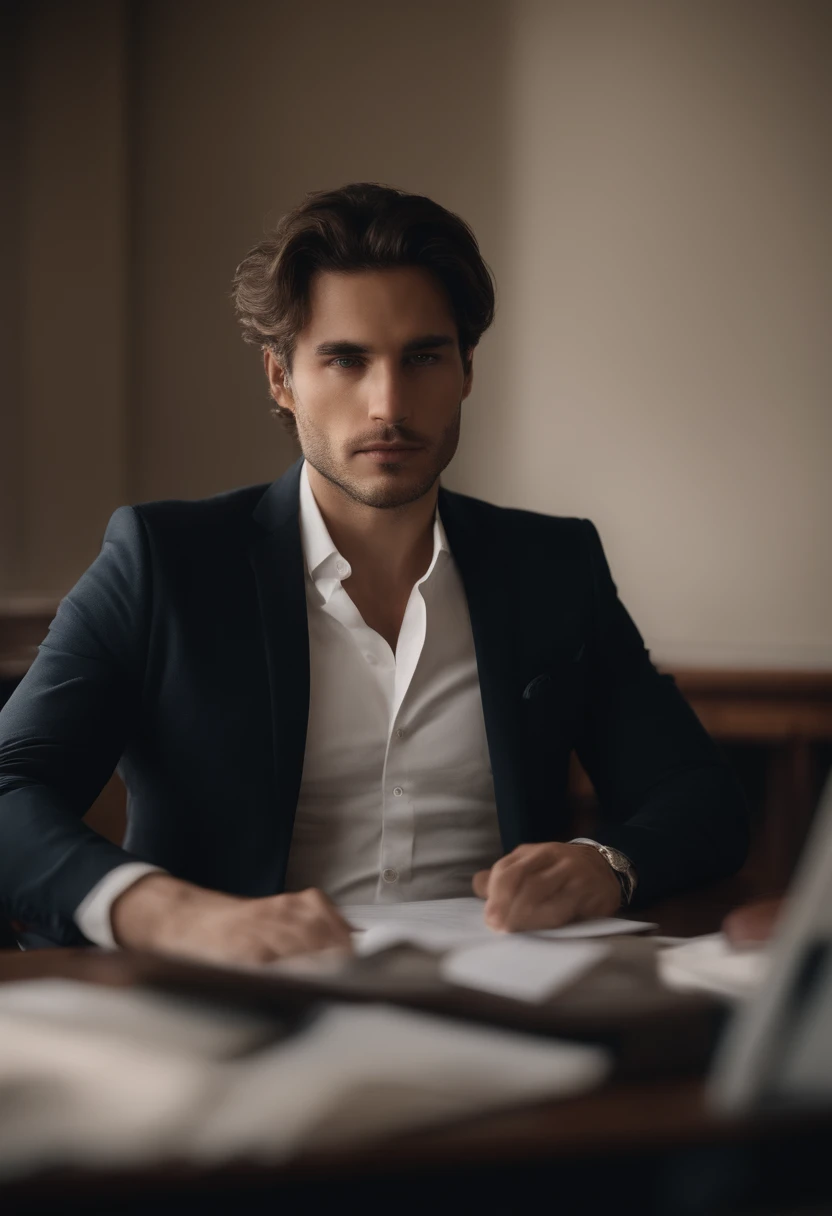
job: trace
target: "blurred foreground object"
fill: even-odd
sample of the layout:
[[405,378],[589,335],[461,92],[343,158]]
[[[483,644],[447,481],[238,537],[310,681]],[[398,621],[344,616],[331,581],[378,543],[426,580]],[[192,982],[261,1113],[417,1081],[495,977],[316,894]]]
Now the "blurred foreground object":
[[[771,943],[769,976],[756,996],[739,1009],[719,1046],[711,1086],[711,1097],[719,1110],[734,1111],[756,1106],[832,1106],[832,872],[832,776],[825,787],[819,810]],[[740,909],[739,930],[734,922],[734,932],[763,931],[780,912],[779,904],[770,903],[746,917]]]
[[735,949],[721,933],[697,938],[661,951],[657,963],[662,982],[677,991],[707,991],[730,999],[751,998],[757,993],[767,977],[770,967],[770,953],[756,944],[753,948]]
[[723,931],[728,941],[733,945],[738,947],[746,944],[767,942],[773,936],[779,920],[785,909],[785,900],[781,898],[756,901],[736,909],[725,918]]
[[304,1149],[364,1143],[380,1136],[589,1090],[605,1080],[611,1063],[600,1048],[538,1040],[526,1035],[459,1024],[437,1017],[380,1006],[319,1006],[285,1039],[279,1022],[228,1010],[191,1007],[166,995],[101,988],[65,979],[10,983],[0,988],[0,1180],[59,1165],[113,1167],[183,1161],[216,1164],[239,1156],[269,1162],[285,1161]]

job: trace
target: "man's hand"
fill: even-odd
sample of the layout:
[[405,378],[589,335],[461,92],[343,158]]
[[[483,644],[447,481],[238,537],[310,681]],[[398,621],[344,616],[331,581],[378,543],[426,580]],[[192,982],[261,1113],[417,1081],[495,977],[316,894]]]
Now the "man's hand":
[[154,873],[145,875],[118,897],[111,908],[111,921],[116,942],[125,948],[144,949],[222,963],[266,963],[282,957],[329,947],[351,948],[351,928],[328,898],[317,889],[253,899],[240,898],[198,887],[164,874]]
[[500,860],[489,870],[478,871],[473,878],[473,889],[476,895],[487,900],[483,914],[489,927],[506,932],[555,928],[572,921],[612,916],[619,910],[621,903],[621,887],[615,872],[596,848],[585,844],[548,842],[522,845]]

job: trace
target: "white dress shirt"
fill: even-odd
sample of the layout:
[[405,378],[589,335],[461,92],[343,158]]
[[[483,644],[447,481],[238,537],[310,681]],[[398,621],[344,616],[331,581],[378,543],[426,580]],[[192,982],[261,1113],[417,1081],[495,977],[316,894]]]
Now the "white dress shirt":
[[493,865],[502,852],[474,647],[466,597],[437,512],[433,529],[433,555],[427,571],[411,589],[395,649],[365,623],[343,584],[352,571],[334,545],[315,500],[304,463],[300,483],[300,524],[307,569],[306,586],[310,647],[310,705],[304,765],[286,877],[286,890],[317,886],[338,903],[387,903],[470,895],[473,872]]
[[[425,575],[411,589],[394,654],[386,640],[365,623],[343,584],[352,571],[333,543],[311,489],[305,462],[300,477],[300,530],[305,560],[310,656],[310,703],[304,765],[287,869],[286,891],[318,887],[337,903],[387,903],[471,895],[472,874],[495,863],[502,851],[467,600],[437,510],[432,559]],[[115,945],[110,924],[110,905],[136,878],[159,868],[142,862],[116,867],[90,891],[75,912],[75,921],[89,940],[105,946]]]

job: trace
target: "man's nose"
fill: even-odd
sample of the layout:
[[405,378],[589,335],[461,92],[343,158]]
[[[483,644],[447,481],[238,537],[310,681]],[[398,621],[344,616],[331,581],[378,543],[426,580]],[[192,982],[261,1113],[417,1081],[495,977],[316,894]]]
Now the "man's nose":
[[369,414],[371,419],[391,424],[401,422],[408,417],[410,410],[404,373],[401,368],[381,365],[376,367],[370,381]]

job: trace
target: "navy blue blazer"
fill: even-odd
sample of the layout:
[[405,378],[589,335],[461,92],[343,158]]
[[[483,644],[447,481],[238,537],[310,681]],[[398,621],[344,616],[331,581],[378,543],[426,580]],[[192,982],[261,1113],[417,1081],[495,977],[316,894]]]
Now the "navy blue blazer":
[[[60,945],[84,943],[72,913],[96,882],[124,861],[144,859],[200,886],[253,897],[282,891],[303,765],[309,698],[309,662],[303,557],[299,527],[299,460],[278,480],[197,501],[164,501],[117,509],[109,522],[100,555],[62,602],[32,666],[0,714],[0,897],[5,914]],[[440,488],[438,506],[469,604],[502,843],[507,853],[520,843],[565,839],[570,831],[566,789],[570,753],[574,748],[598,792],[604,814],[597,838],[625,852],[637,867],[639,904],[727,874],[741,866],[748,847],[743,797],[723,759],[668,675],[658,674],[614,587],[597,532],[591,522],[502,508]],[[128,790],[128,825],[123,847],[108,842],[81,821],[116,766]]]

